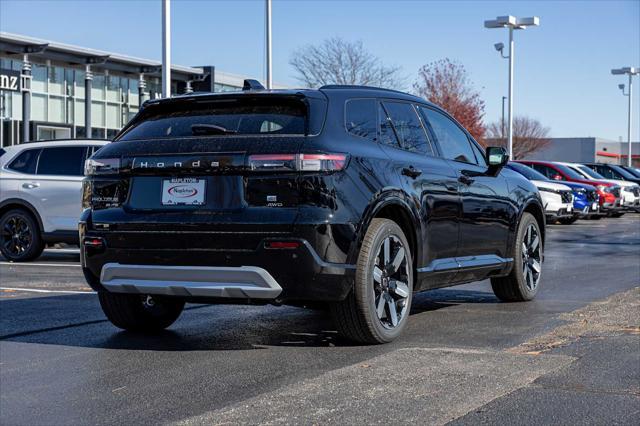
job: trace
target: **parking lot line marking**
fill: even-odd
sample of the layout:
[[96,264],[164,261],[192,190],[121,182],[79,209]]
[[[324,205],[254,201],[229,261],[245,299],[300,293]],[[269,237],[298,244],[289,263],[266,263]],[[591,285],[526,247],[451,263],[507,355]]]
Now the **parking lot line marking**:
[[56,293],[79,294],[96,294],[96,291],[85,291],[63,290],[48,290],[40,289],[20,288],[4,287],[0,287],[0,290],[13,291],[18,291],[38,293]]
[[68,267],[70,266],[74,267],[78,267],[82,266],[78,263],[19,263],[2,261],[1,260],[0,265],[19,266],[43,266],[64,267]]

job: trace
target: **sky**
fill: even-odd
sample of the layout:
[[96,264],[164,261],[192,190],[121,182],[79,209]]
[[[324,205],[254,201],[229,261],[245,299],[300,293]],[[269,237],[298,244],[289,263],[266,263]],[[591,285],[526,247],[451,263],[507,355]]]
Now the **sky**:
[[[325,38],[340,37],[352,41],[361,40],[366,48],[386,64],[400,67],[409,90],[421,65],[444,58],[458,61],[466,67],[472,81],[486,103],[486,122],[500,119],[502,96],[507,95],[508,61],[500,57],[492,45],[498,42],[508,43],[508,31],[503,29],[484,29],[483,21],[504,15],[540,17],[541,26],[515,32],[514,110],[516,115],[526,115],[537,119],[550,128],[553,137],[572,137],[593,136],[627,141],[627,99],[616,86],[627,81],[627,76],[611,76],[610,69],[626,66],[640,66],[640,0],[612,1],[338,1],[273,0],[273,78],[276,83],[299,86],[289,60],[298,47],[322,42]],[[0,0],[0,31],[14,33],[149,59],[161,59],[161,0]],[[181,65],[214,65],[221,71],[264,79],[264,0],[172,0],[172,62]],[[640,140],[640,77],[634,78],[634,140]]]

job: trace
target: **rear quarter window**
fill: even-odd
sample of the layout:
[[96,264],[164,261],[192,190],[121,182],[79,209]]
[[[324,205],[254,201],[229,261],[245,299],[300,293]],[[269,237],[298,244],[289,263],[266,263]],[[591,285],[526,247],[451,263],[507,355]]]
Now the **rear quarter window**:
[[27,174],[35,174],[39,156],[42,149],[28,149],[23,151],[14,159],[10,162],[7,168],[14,171]]
[[345,128],[350,134],[373,141],[377,140],[377,101],[374,99],[353,99],[347,101],[345,105]]

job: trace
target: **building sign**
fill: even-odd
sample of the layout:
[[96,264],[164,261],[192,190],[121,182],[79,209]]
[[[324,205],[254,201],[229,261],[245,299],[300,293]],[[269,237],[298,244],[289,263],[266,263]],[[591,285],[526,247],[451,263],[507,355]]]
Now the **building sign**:
[[19,91],[21,90],[21,76],[20,71],[4,69],[5,68],[0,68],[0,90]]

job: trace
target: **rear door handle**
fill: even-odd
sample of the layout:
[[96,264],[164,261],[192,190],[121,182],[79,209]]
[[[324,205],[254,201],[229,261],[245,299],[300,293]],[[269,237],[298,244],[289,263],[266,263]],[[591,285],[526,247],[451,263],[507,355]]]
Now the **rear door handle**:
[[422,171],[413,167],[414,166],[410,166],[402,169],[402,174],[406,176],[408,176],[414,179],[421,175]]
[[22,186],[23,188],[28,189],[33,189],[38,187],[41,185],[37,182],[30,182],[28,183],[24,183]]
[[458,181],[466,185],[471,185],[474,181],[474,179],[472,179],[464,175],[461,175],[458,179]]

